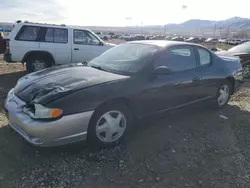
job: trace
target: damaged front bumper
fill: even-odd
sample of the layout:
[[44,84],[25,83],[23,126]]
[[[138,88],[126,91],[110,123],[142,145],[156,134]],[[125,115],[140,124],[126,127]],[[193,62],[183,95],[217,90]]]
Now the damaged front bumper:
[[11,127],[30,143],[37,146],[49,147],[52,146],[62,145],[87,139],[87,133],[89,122],[94,111],[89,111],[70,115],[66,115],[59,119],[58,120],[48,121],[37,120],[33,119],[28,115],[23,112],[23,108],[25,107],[26,103],[17,97],[16,97],[14,93],[14,88],[8,94],[5,104],[5,108],[7,112],[10,127]]

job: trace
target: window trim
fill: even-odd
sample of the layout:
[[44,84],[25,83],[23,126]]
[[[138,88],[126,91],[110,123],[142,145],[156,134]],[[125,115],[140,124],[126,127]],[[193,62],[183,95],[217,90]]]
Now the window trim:
[[[44,32],[43,38],[38,42],[48,43],[63,44],[68,44],[69,40],[68,29],[66,28],[62,28],[48,27],[41,27],[45,29],[46,30],[42,32]],[[54,39],[54,29],[60,29],[68,31],[67,32],[67,42],[55,42]],[[47,29],[53,29],[53,41],[52,42],[50,41],[45,41]]]
[[[196,54],[197,64],[197,68],[199,68],[208,67],[212,65],[213,61],[212,55],[210,51],[205,48],[198,46],[196,47],[195,48],[195,54],[196,52],[195,56]],[[210,63],[203,65],[201,65],[200,61],[200,57],[198,49],[202,49],[206,51],[207,51],[208,55],[209,53],[210,59]]]
[[[73,29],[73,43],[77,45],[89,45],[100,46],[100,43],[103,41],[99,40],[99,38],[97,38],[94,34],[87,30],[81,29]],[[79,31],[88,32],[92,34],[99,42],[99,44],[85,44],[75,43],[75,39],[74,41],[75,37],[75,31]]]
[[[17,41],[21,41],[32,42],[39,42],[39,38],[41,30],[41,27],[39,26],[23,25],[18,32],[14,39]],[[39,28],[38,33],[35,40],[29,40],[21,39],[19,38],[21,34],[22,34],[26,27],[28,27]]]

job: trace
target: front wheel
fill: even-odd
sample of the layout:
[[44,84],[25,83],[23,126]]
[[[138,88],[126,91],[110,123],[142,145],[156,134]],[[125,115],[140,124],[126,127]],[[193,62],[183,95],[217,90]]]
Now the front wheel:
[[34,72],[39,71],[41,70],[52,66],[52,60],[51,62],[50,58],[46,57],[39,57],[39,56],[37,57],[33,56],[35,57],[31,57],[27,60],[26,64],[26,68],[28,72]]
[[128,130],[128,128],[131,125],[132,121],[130,113],[126,107],[122,104],[107,104],[96,111],[90,122],[89,128],[88,131],[88,141],[90,145],[96,147],[96,146],[101,147],[109,146],[117,144],[123,139]]
[[226,104],[227,106],[227,104],[230,99],[231,91],[232,87],[230,82],[228,81],[226,81],[222,83],[218,89],[216,97],[216,107],[221,108],[225,106]]

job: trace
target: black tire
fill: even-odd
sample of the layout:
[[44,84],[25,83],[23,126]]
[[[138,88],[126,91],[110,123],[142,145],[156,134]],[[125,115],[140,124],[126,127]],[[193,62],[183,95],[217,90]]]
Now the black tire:
[[[123,139],[128,132],[129,128],[131,127],[133,118],[132,117],[130,112],[126,106],[119,102],[116,102],[112,103],[106,104],[96,110],[91,119],[90,122],[88,129],[87,141],[89,146],[93,148],[100,148],[112,146],[119,144]],[[103,115],[110,111],[117,111],[121,112],[124,116],[126,120],[126,127],[124,132],[121,137],[113,142],[104,142],[98,138],[96,131],[96,127],[98,122]]]
[[37,55],[33,55],[29,57],[26,62],[26,70],[31,73],[32,72],[39,71],[34,69],[34,65],[33,65],[35,61],[41,61],[45,63],[45,64],[44,68],[40,69],[41,70],[45,68],[51,67],[53,63],[52,64],[53,60],[48,56]]
[[[221,83],[219,88],[217,90],[216,99],[215,97],[214,107],[218,109],[222,108],[227,105],[230,99],[232,92],[232,86],[231,82],[230,82],[227,80],[225,80],[225,81]],[[224,100],[226,101],[222,104],[221,105],[218,101],[219,96],[220,98],[220,90],[221,90],[223,86],[227,86],[228,88],[229,95],[228,96],[227,100]]]

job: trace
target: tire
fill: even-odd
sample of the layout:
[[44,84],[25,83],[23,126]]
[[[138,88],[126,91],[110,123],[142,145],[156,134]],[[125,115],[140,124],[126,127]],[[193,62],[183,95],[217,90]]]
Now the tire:
[[[232,85],[229,81],[225,80],[221,85],[220,83],[220,86],[217,91],[215,102],[215,107],[218,108],[222,108],[227,105],[230,99],[232,91]],[[222,94],[222,91],[221,90],[227,91],[228,92]],[[223,95],[224,94],[224,97]]]
[[[35,72],[52,66],[53,63],[52,62],[53,60],[48,56],[44,56],[34,55],[30,57],[29,57],[26,62],[26,70],[31,73],[31,72]],[[36,63],[37,65],[34,64]],[[38,65],[40,66],[37,66]]]
[[[109,146],[113,146],[119,144],[123,138],[124,138],[132,124],[132,117],[129,111],[126,106],[121,103],[114,103],[112,104],[107,104],[104,106],[97,109],[91,119],[88,130],[87,141],[89,145],[90,146],[96,148],[101,148]],[[120,119],[121,117],[120,122],[118,118],[118,114],[120,115],[119,117]],[[119,122],[118,124],[117,122],[118,120]]]

